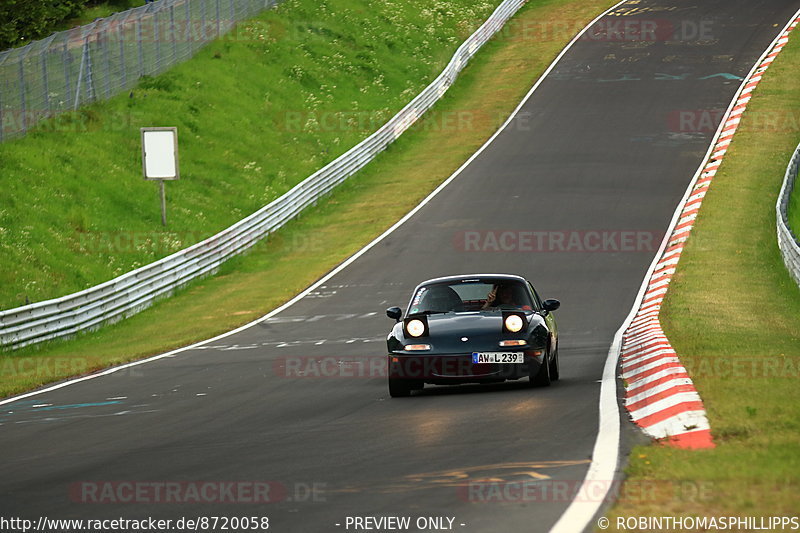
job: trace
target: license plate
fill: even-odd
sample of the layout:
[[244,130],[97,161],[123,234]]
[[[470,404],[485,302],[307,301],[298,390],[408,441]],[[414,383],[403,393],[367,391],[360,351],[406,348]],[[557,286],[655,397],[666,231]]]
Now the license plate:
[[489,363],[500,364],[520,364],[524,363],[524,353],[520,352],[473,352],[472,359],[473,364]]

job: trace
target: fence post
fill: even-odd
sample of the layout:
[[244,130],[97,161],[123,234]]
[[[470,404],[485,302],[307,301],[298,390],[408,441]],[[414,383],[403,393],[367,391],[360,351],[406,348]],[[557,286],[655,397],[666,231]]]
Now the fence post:
[[111,98],[111,70],[109,46],[110,32],[106,29],[103,33],[101,38],[98,32],[98,40],[102,38],[103,47],[105,63],[105,95],[106,99]]
[[65,108],[69,109],[71,106],[69,98],[70,98],[72,93],[71,82],[71,71],[70,67],[71,61],[71,56],[69,52],[68,45],[69,38],[67,38],[63,46],[62,56],[62,60],[64,67],[64,78],[65,82],[64,87],[64,100]]
[[174,5],[170,5],[170,25],[172,44],[173,56],[172,60],[172,64],[177,63],[177,43],[175,23],[174,14]]
[[45,108],[49,117],[51,111],[49,91],[49,86],[47,64],[47,57],[48,51],[46,50],[40,53],[40,57],[42,68],[43,90]]
[[215,5],[216,27],[216,31],[217,37],[218,39],[221,35],[221,25],[220,4],[220,0],[215,0]]
[[142,19],[138,19],[136,23],[137,31],[136,36],[138,52],[139,73],[139,77],[142,77],[144,74],[144,65],[142,35]]
[[191,13],[190,9],[189,0],[184,0],[185,12],[185,20],[184,39],[186,39],[189,50],[189,55],[191,56],[193,51],[194,29],[195,29],[191,19]]
[[[0,91],[0,143],[3,142],[4,138],[3,105],[2,97],[4,93],[4,91]],[[6,85],[5,89],[7,90],[7,83],[4,85]]]
[[200,0],[201,12],[201,38],[204,45],[207,42],[206,29],[206,0]]
[[81,63],[79,69],[78,77],[76,85],[76,90],[73,108],[73,110],[77,110],[80,102],[80,94],[81,86],[84,82],[84,71],[89,68],[87,63],[90,58],[88,52],[88,35],[84,39],[84,43],[82,52]]
[[27,132],[26,104],[25,84],[24,67],[24,61],[25,55],[19,61],[19,81],[21,104],[21,109],[22,131],[23,134]]
[[160,30],[158,22],[159,9],[155,9],[153,20],[154,28],[155,59],[153,75],[155,75],[161,71],[160,66],[161,61],[160,38]]
[[120,25],[119,44],[120,63],[121,67],[122,84],[122,88],[125,89],[127,88],[127,67],[125,59],[124,43],[125,39],[124,32],[124,23],[127,22],[127,16]]

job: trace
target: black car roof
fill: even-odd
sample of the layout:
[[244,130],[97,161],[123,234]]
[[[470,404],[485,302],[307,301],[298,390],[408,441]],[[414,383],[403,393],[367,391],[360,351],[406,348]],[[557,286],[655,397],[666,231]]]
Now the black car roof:
[[507,274],[494,274],[486,273],[484,274],[473,274],[448,276],[430,279],[419,283],[418,287],[424,285],[431,283],[460,281],[473,280],[478,280],[488,278],[499,279],[513,281],[526,282],[525,278],[517,275]]

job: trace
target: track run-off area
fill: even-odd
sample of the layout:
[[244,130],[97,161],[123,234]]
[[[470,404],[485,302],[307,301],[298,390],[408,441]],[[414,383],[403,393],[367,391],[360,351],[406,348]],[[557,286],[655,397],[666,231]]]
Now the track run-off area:
[[[505,126],[456,174],[399,225],[296,300],[254,324],[223,337],[109,373],[4,403],[0,412],[0,445],[4,452],[0,515],[29,518],[140,518],[259,517],[274,531],[354,531],[380,517],[408,517],[408,530],[549,531],[564,513],[593,461],[603,371],[614,336],[629,313],[675,209],[706,152],[724,111],[752,66],[799,7],[800,2],[784,0],[694,2],[643,0],[621,3],[600,18],[559,57]],[[385,338],[392,324],[382,311],[392,305],[404,306],[418,281],[438,276],[479,272],[511,272],[530,279],[544,298],[558,298],[561,379],[546,389],[529,389],[524,382],[490,386],[430,387],[408,399],[390,399],[380,365],[385,359]],[[620,410],[620,461],[633,443],[644,439]],[[578,521],[564,527],[581,530],[587,523]]]

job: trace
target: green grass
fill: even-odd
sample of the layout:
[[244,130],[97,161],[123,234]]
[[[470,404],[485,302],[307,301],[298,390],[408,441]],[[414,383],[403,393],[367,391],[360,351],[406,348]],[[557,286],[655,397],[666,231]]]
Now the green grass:
[[800,291],[785,269],[776,243],[774,206],[788,160],[800,138],[796,128],[772,126],[792,123],[786,119],[800,107],[800,80],[795,73],[800,62],[800,35],[793,34],[786,48],[775,61],[756,90],[725,159],[710,188],[667,295],[662,313],[663,328],[691,375],[705,404],[717,448],[697,451],[671,449],[655,445],[634,448],[627,470],[629,484],[642,486],[649,483],[659,488],[650,495],[620,501],[609,514],[610,518],[637,516],[796,515],[800,482]]
[[[0,355],[0,396],[9,395],[72,375],[153,354],[221,333],[261,316],[302,290],[394,223],[464,162],[500,125],[572,35],[567,32],[547,36],[535,35],[525,29],[548,22],[567,20],[581,26],[612,4],[613,0],[544,0],[526,5],[497,38],[487,44],[446,95],[442,102],[368,167],[339,187],[335,192],[248,253],[227,263],[218,276],[195,282],[175,296],[127,320],[72,340]],[[147,184],[149,215],[157,224],[158,210],[153,184]],[[234,130],[221,130],[219,136],[205,141],[208,146],[226,145]],[[248,198],[231,187],[233,197],[219,200],[232,207]],[[279,155],[295,148],[287,147],[269,164],[258,158],[264,173],[275,171]],[[237,156],[237,160],[248,162],[256,155]],[[183,182],[169,185],[172,190],[184,186]],[[206,156],[209,165],[222,165]],[[139,176],[131,178],[131,183],[139,183]]]
[[[289,0],[238,27],[229,36],[204,48],[195,58],[158,77],[143,79],[134,91],[41,124],[24,138],[0,144],[0,187],[4,191],[0,212],[0,310],[68,294],[97,284],[158,259],[216,233],[270,202],[368,135],[400,109],[439,73],[460,43],[483,22],[499,1],[431,0],[392,2],[377,0]],[[169,228],[161,229],[156,185],[141,178],[140,126],[178,126],[182,180],[167,185]]]

